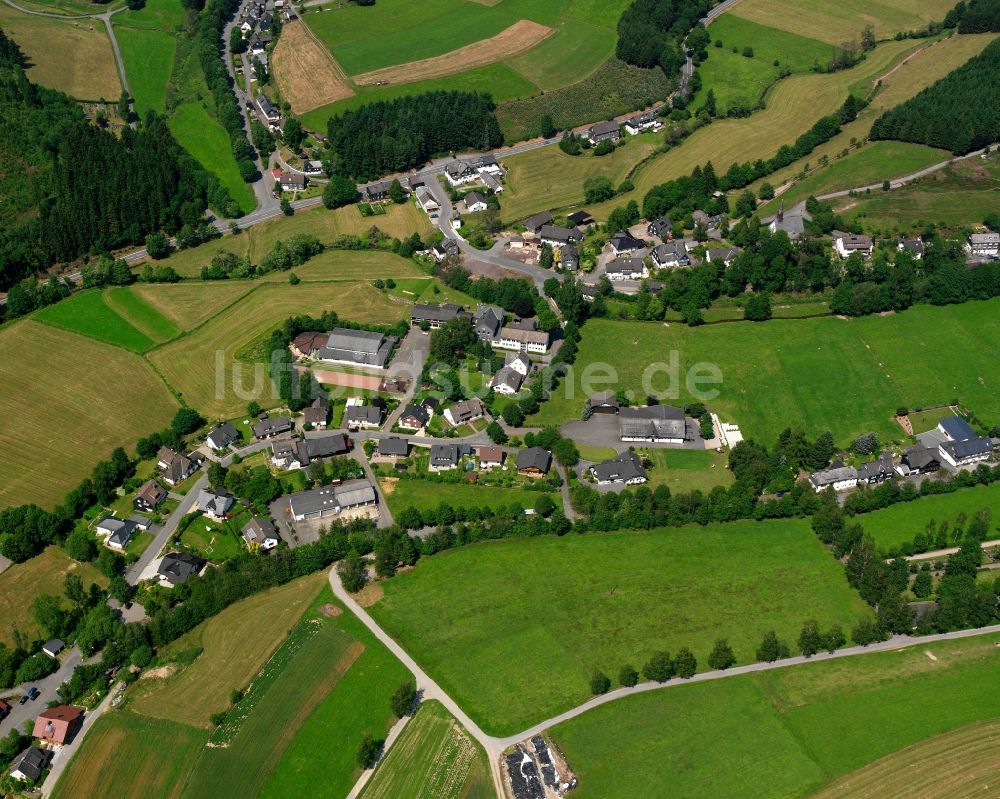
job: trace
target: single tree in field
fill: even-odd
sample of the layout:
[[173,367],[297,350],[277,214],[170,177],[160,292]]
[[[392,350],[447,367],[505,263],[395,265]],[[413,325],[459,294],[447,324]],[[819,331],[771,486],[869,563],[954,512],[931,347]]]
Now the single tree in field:
[[372,767],[377,759],[381,749],[381,745],[367,731],[362,738],[357,750],[356,758],[358,766],[363,769],[367,769]]
[[674,664],[668,652],[663,651],[659,651],[654,653],[643,669],[643,674],[647,679],[662,683],[668,681],[675,673],[675,669]]
[[798,642],[801,653],[806,657],[810,657],[818,652],[822,645],[822,639],[819,630],[818,623],[814,620],[807,620],[804,624],[799,637]]
[[708,665],[713,669],[720,670],[724,670],[732,666],[736,661],[733,651],[726,639],[717,639],[713,649],[708,658]]
[[773,662],[779,659],[787,658],[789,655],[789,650],[787,646],[777,638],[775,631],[771,630],[766,633],[756,654],[758,661],[769,662]]
[[880,635],[875,624],[871,619],[866,617],[861,619],[853,629],[851,635],[852,641],[859,646],[866,646],[880,639]]
[[391,709],[393,713],[397,718],[401,718],[409,714],[413,711],[417,696],[415,683],[408,681],[399,686],[392,696],[390,702]]
[[635,669],[631,664],[625,664],[620,669],[618,677],[619,684],[624,687],[632,687],[636,685],[638,681],[638,674]]
[[597,669],[591,676],[589,685],[592,695],[598,695],[603,694],[610,690],[611,682],[607,675]]
[[678,676],[684,679],[689,679],[697,672],[697,661],[693,653],[686,647],[682,647],[678,652],[674,660],[675,669]]
[[823,637],[823,646],[828,652],[832,653],[846,644],[847,640],[845,635],[841,626],[834,624],[830,629]]

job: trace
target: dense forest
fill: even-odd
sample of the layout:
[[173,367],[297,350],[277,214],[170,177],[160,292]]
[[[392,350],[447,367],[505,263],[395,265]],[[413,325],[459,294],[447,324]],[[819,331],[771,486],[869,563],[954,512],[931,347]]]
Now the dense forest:
[[871,140],[896,140],[918,143],[949,150],[959,156],[995,142],[1000,130],[1000,73],[1000,41],[994,41],[980,54],[904,103],[884,113],[872,126],[870,136]]
[[150,115],[135,129],[125,128],[119,137],[88,122],[81,108],[64,94],[35,85],[24,74],[25,61],[18,47],[0,31],[0,100],[5,112],[0,123],[0,155],[5,165],[0,176],[0,288],[7,289],[17,281],[57,261],[72,259],[84,254],[142,242],[146,234],[162,228],[171,231],[199,221],[210,198],[220,189],[216,180],[197,165],[173,139],[163,118]]
[[623,13],[618,22],[618,40],[616,54],[622,60],[632,65],[649,68],[659,65],[668,75],[674,75],[686,61],[682,44],[686,35],[707,12],[711,5],[710,0],[636,0]]
[[960,2],[950,11],[946,22],[956,23],[960,34],[966,34],[988,32],[1000,32],[1000,0],[972,0],[968,3]]
[[329,143],[336,156],[336,171],[361,181],[372,180],[385,174],[406,170],[421,165],[432,155],[468,148],[491,149],[502,145],[503,138],[497,121],[493,114],[494,106],[491,96],[474,92],[434,91],[418,95],[371,103],[331,118],[328,122]]

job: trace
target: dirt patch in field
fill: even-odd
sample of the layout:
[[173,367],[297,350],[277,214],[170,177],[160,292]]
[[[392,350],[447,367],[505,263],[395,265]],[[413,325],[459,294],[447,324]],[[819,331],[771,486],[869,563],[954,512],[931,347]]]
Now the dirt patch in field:
[[353,96],[354,92],[346,75],[330,54],[313,38],[304,24],[298,21],[293,21],[283,27],[281,36],[272,57],[274,75],[282,97],[290,103],[293,113],[298,114]]
[[381,478],[379,481],[379,485],[384,495],[389,495],[393,493],[399,478]]
[[369,582],[358,592],[353,596],[360,606],[366,608],[375,604],[383,598],[384,594],[381,584]]
[[350,388],[377,391],[381,381],[381,377],[329,371],[312,371],[313,376],[319,383],[327,385],[335,385]]
[[401,84],[441,77],[500,62],[527,51],[555,33],[554,29],[529,20],[520,20],[495,36],[434,57],[371,71],[354,77],[355,83],[359,85],[371,85],[379,83]]
[[143,672],[139,679],[146,680],[161,680],[166,679],[173,675],[177,670],[178,666],[175,662]]
[[327,603],[318,608],[319,613],[327,617],[336,617],[341,615],[342,611],[339,607],[331,603]]

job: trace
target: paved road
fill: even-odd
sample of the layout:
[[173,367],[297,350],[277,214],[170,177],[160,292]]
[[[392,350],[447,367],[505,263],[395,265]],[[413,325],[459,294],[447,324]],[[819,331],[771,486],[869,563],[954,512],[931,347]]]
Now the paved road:
[[[960,547],[950,547],[926,552],[906,557],[906,561],[916,561],[931,560],[954,555],[960,551]],[[985,541],[980,544],[983,550],[1000,546],[1000,539]],[[890,558],[887,562],[891,562]]]
[[[78,647],[75,646],[61,654],[59,669],[44,679],[22,684],[5,691],[0,691],[0,696],[8,698],[12,707],[10,714],[0,722],[0,737],[5,737],[11,729],[23,729],[24,722],[34,719],[50,702],[59,700],[57,693],[58,687],[71,678],[73,670],[82,662],[82,655]],[[17,701],[32,685],[40,691],[39,697],[22,705],[18,705]]]

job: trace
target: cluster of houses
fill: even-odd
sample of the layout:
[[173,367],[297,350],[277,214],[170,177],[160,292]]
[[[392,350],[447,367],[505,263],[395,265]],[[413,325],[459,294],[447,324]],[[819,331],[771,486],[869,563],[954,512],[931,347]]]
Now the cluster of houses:
[[411,325],[438,329],[454,318],[470,318],[479,339],[497,349],[540,355],[547,354],[552,338],[548,332],[538,330],[537,318],[514,318],[508,322],[506,315],[501,307],[480,304],[474,313],[467,312],[460,306],[453,304],[438,305],[418,304],[411,311]]
[[622,130],[631,136],[650,131],[657,132],[663,127],[663,123],[654,113],[644,112],[629,118],[622,122],[614,120],[609,120],[596,123],[588,128],[585,132],[584,137],[591,145],[596,145],[604,141],[617,142],[622,138]]
[[919,475],[937,471],[944,465],[956,469],[987,461],[992,456],[993,446],[992,440],[977,435],[963,418],[956,416],[951,416],[941,420],[933,434],[928,437],[931,443],[922,443],[904,449],[898,464],[890,453],[884,452],[876,459],[856,467],[837,462],[830,468],[811,474],[808,479],[817,493],[832,487],[836,491],[848,490],[861,485],[876,485],[897,476]]
[[[492,154],[486,154],[478,157],[462,159],[455,158],[444,164],[444,175],[451,187],[456,187],[474,184],[481,185],[484,189],[492,194],[499,194],[503,192],[503,186],[501,182],[506,175],[505,171]],[[481,210],[485,210],[485,204]]]

